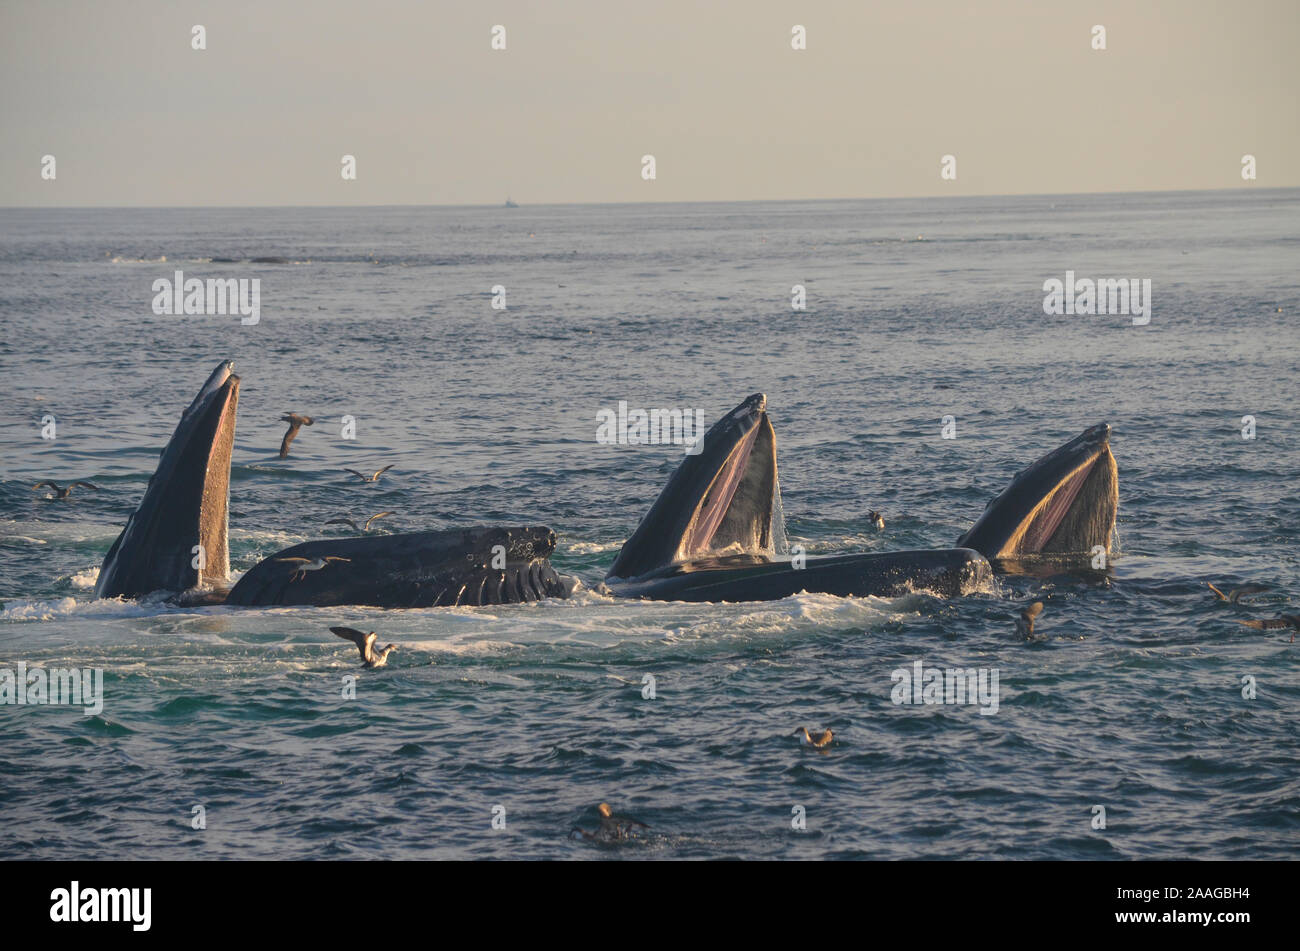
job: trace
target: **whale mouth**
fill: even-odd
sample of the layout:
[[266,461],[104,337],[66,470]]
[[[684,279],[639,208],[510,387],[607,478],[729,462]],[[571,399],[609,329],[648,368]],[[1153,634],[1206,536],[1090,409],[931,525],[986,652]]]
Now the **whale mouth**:
[[179,592],[224,583],[229,573],[228,524],[230,465],[234,440],[240,381],[229,360],[217,366],[183,416],[163,451],[140,504],[106,556],[96,587],[96,597],[140,597],[156,591]]
[[776,482],[775,435],[765,412],[735,446],[711,483],[693,514],[673,561],[682,562],[727,552],[750,553],[772,550],[771,529],[774,490]]
[[1118,504],[1117,466],[1109,445],[1110,426],[1100,423],[1020,471],[1007,489],[991,502],[975,526],[958,540],[958,544],[982,552],[988,559],[1017,559],[1029,556],[1066,556],[1092,554],[1099,548],[1110,553]]
[[774,430],[766,413],[766,397],[760,393],[749,397],[710,428],[697,455],[688,455],[670,478],[664,489],[620,552],[607,576],[612,579],[638,578],[673,565],[726,554],[766,555],[773,553],[773,519],[779,491]]

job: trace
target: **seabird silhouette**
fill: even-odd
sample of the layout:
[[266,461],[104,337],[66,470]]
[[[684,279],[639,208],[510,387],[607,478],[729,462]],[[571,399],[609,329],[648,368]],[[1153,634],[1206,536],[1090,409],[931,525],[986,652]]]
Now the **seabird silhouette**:
[[1046,640],[1046,635],[1035,635],[1034,628],[1035,620],[1044,610],[1043,602],[1034,602],[1022,611],[1016,623],[1016,632],[1026,640]]
[[348,562],[352,559],[336,556],[324,556],[313,560],[301,557],[289,557],[277,558],[276,561],[298,563],[290,579],[291,582],[305,578],[307,572],[324,569],[330,562]]
[[800,727],[795,734],[800,736],[800,741],[802,745],[812,747],[816,749],[823,749],[830,744],[833,738],[832,730],[828,729],[821,731],[810,731],[805,727]]
[[396,648],[395,644],[388,644],[381,650],[376,650],[377,633],[373,631],[365,633],[352,628],[340,626],[333,626],[329,629],[339,637],[350,640],[358,647],[364,666],[368,668],[378,668],[386,665],[389,654]]
[[885,523],[881,514],[877,511],[869,511],[867,518],[870,520],[877,531],[883,531],[885,527]]
[[363,527],[359,526],[354,520],[349,517],[340,517],[328,520],[324,523],[325,525],[340,523],[350,525],[354,531],[366,533],[370,531],[371,522],[395,513],[392,511],[385,511],[374,515],[367,519]]
[[[1281,615],[1275,618],[1253,620],[1238,620],[1239,624],[1260,630],[1277,629],[1289,627],[1300,632],[1300,615]],[[1294,633],[1291,640],[1294,641]]]
[[65,499],[69,498],[73,488],[79,486],[98,491],[99,487],[91,483],[83,481],[77,481],[72,483],[65,488],[52,481],[47,480],[38,483],[33,486],[33,491],[43,487],[47,486],[54,490],[56,499]]
[[1248,584],[1231,590],[1226,594],[1212,583],[1207,582],[1207,586],[1215,593],[1219,601],[1225,601],[1229,603],[1238,603],[1242,596],[1258,593],[1269,590],[1270,585],[1264,584]]
[[310,426],[314,424],[314,418],[291,412],[280,417],[281,421],[289,422],[289,427],[284,436],[279,451],[279,458],[287,457],[290,445],[303,425]]
[[589,841],[608,843],[625,841],[637,837],[639,830],[650,829],[646,824],[625,816],[617,816],[613,814],[610,806],[602,801],[597,808],[600,818],[600,825],[595,831],[588,831],[576,826],[571,829],[571,837]]
[[369,476],[350,468],[345,468],[342,470],[356,475],[362,482],[376,482],[383,473],[392,468],[394,464],[390,464],[378,470]]

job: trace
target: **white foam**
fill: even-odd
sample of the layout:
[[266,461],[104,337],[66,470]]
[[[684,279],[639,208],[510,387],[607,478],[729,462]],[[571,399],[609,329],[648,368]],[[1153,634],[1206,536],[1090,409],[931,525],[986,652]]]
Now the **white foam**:
[[31,600],[21,600],[9,602],[0,610],[0,620],[47,621],[58,617],[70,615],[76,608],[78,602],[72,596],[49,601]]
[[0,613],[0,621],[50,621],[62,618],[136,618],[185,613],[184,609],[158,601],[127,601],[116,599],[79,600],[69,596],[50,600],[32,599],[18,599],[6,602]]
[[100,566],[96,565],[88,568],[80,572],[75,573],[67,579],[73,587],[81,589],[93,589],[97,581],[100,571]]
[[31,545],[43,545],[47,544],[46,540],[23,535],[0,535],[0,545],[6,545],[16,547]]
[[564,551],[578,555],[595,554],[622,548],[622,542],[602,543],[577,541],[560,546]]

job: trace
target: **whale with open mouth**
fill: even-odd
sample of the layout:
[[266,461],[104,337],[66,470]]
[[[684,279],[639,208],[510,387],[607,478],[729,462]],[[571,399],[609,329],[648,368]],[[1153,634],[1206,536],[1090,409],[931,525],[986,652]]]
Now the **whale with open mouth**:
[[[790,557],[786,551],[775,434],[763,394],[755,394],[714,424],[695,453],[687,455],[614,561],[605,580],[608,591],[619,597],[690,601],[764,601],[805,591],[847,596],[893,597],[921,589],[950,598],[987,588],[993,568],[1029,558],[1086,555],[1100,545],[1109,552],[1117,505],[1117,476],[1106,424],[1092,428],[1023,470],[954,548]],[[95,596],[138,598],[161,591],[182,602],[245,605],[355,605],[414,607],[518,603],[569,595],[574,581],[558,577],[549,562],[557,537],[549,527],[482,527],[303,542],[260,561],[229,590],[228,526],[229,481],[239,387],[231,362],[220,364],[182,416],[140,504],[105,557]]]
[[552,569],[547,558],[555,547],[555,533],[547,527],[480,527],[393,535],[309,541],[270,556],[253,567],[229,589],[228,513],[230,470],[240,383],[229,360],[217,366],[183,416],[165,448],[140,504],[105,557],[96,587],[97,598],[139,598],[158,593],[185,604],[289,605],[363,605],[385,607],[515,603],[568,595],[570,588]]
[[1111,427],[1105,423],[1094,426],[1042,457],[1017,474],[1009,486],[991,502],[974,526],[957,540],[957,544],[977,550],[1001,568],[1012,570],[1031,566],[1036,562],[1074,562],[1100,553],[1110,556],[1118,507],[1118,470],[1110,448]]
[[987,587],[993,573],[988,562],[977,550],[959,548],[852,554],[792,559],[783,553],[776,441],[763,394],[754,394],[705,433],[701,452],[685,458],[616,558],[605,581],[616,596],[682,601],[757,601],[778,599],[803,591],[849,596],[894,597],[922,589],[951,598]]
[[141,502],[106,555],[94,590],[98,598],[139,598],[156,591],[177,592],[206,588],[225,582],[229,572],[228,527],[229,478],[240,383],[230,360],[220,363],[185,412],[165,448]]

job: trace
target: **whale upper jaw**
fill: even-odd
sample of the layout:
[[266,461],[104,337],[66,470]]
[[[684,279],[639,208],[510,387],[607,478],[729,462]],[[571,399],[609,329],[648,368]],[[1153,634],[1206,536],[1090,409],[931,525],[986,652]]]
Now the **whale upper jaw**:
[[1094,554],[1099,546],[1108,555],[1111,551],[1118,501],[1117,467],[1110,446],[1111,427],[1104,423],[1091,427],[1018,473],[1009,486],[991,502],[975,525],[957,540],[957,545],[977,550],[990,559],[1009,562],[1042,557],[1066,560]]
[[752,395],[712,426],[704,436],[700,453],[686,456],[634,533],[623,546],[607,576],[612,579],[630,579],[645,576],[671,565],[698,560],[729,552],[754,554],[773,551],[772,523],[778,489],[775,434],[766,413],[766,397],[761,393]]
[[230,360],[219,363],[181,418],[161,457],[139,506],[107,554],[96,585],[96,596],[138,598],[157,591],[172,593],[223,585],[229,573],[228,524],[230,462],[234,437],[240,381]]

